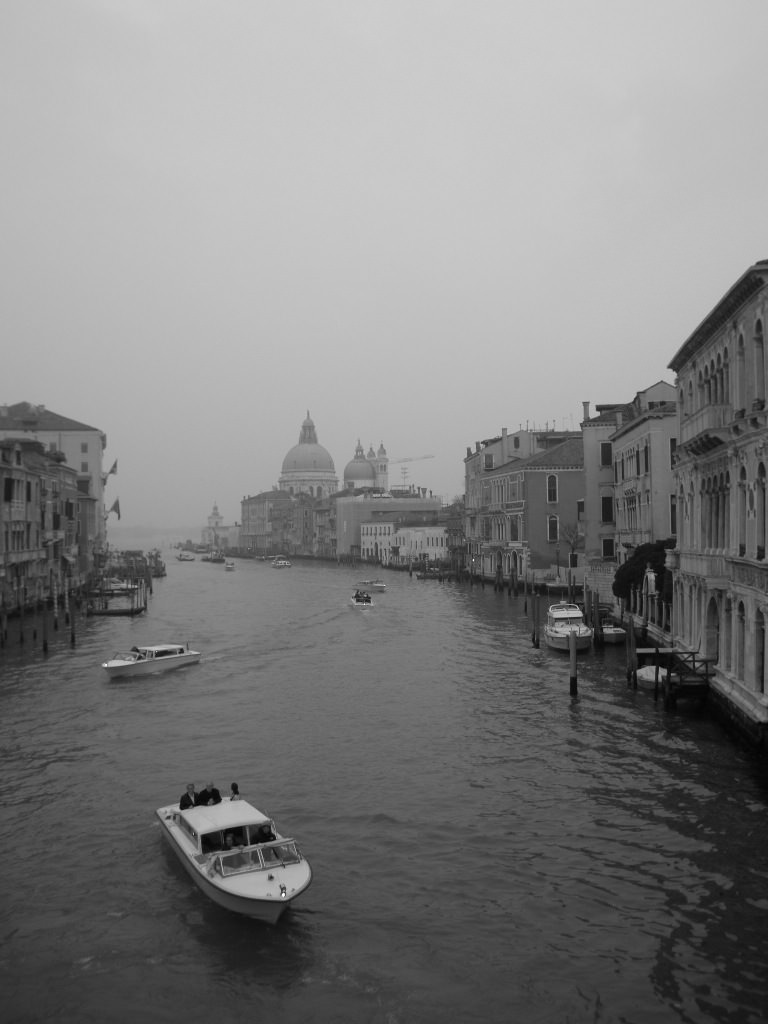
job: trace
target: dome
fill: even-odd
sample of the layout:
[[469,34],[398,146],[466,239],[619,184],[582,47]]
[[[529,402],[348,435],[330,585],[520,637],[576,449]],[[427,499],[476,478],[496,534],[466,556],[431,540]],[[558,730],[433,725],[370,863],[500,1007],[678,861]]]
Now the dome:
[[335,473],[334,463],[328,451],[321,445],[317,443],[298,443],[285,456],[282,466],[282,473],[302,473],[306,471],[317,472]]
[[372,486],[375,481],[375,471],[374,467],[367,459],[359,440],[358,441],[354,457],[346,466],[344,472],[344,484],[361,487]]
[[282,468],[282,474],[323,473],[335,474],[335,468],[331,455],[318,441],[314,423],[308,413],[300,432],[299,443],[289,450],[283,461]]

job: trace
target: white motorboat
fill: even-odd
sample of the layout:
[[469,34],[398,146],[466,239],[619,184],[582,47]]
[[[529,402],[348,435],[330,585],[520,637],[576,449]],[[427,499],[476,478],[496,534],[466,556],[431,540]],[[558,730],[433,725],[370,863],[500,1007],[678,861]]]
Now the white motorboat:
[[225,799],[217,805],[193,807],[182,811],[177,803],[156,810],[164,837],[190,876],[207,897],[226,909],[268,923],[276,923],[291,902],[308,888],[312,879],[311,867],[299,850],[294,839],[281,836],[271,819],[246,801]]
[[374,607],[374,603],[371,598],[369,593],[357,589],[350,600],[353,607],[361,609],[366,609]]
[[546,644],[553,649],[569,651],[571,634],[575,635],[576,651],[588,650],[592,643],[593,630],[585,624],[582,612],[578,605],[562,601],[549,606],[547,621],[544,627],[544,636]]
[[272,560],[272,567],[277,568],[284,568],[291,567],[292,563],[288,559],[283,556],[279,556]]
[[359,581],[358,586],[368,591],[382,592],[386,591],[386,583],[380,579],[374,579],[372,580],[367,580]]
[[115,654],[113,658],[101,664],[111,678],[129,676],[141,676],[174,669],[199,662],[201,658],[201,653],[190,649],[188,645],[174,644],[161,644],[145,646],[135,646],[129,651]]
[[235,565],[234,561],[229,561],[229,560],[225,562],[225,571],[234,571],[235,567]]
[[195,560],[195,556],[192,552],[186,551],[182,551],[176,556],[178,561],[191,561]]

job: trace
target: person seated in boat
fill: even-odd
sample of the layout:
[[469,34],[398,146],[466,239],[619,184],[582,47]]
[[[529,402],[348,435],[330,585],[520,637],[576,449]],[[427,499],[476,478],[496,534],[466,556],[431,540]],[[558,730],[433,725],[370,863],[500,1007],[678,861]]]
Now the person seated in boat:
[[241,798],[238,784],[233,782],[231,785],[230,801],[240,800]]
[[185,792],[180,799],[179,804],[180,810],[185,810],[198,805],[199,801],[198,798],[199,794],[196,793],[194,783],[187,784]]
[[231,831],[225,834],[224,845],[224,853],[230,854],[227,858],[226,862],[228,866],[233,868],[245,866],[250,863],[249,857],[242,852],[243,841],[242,836],[236,837]]
[[205,788],[198,795],[198,806],[210,806],[221,803],[222,799],[219,790],[215,786],[213,782],[208,782]]
[[258,830],[258,842],[262,843],[274,841],[276,837],[270,823],[268,822],[261,825]]

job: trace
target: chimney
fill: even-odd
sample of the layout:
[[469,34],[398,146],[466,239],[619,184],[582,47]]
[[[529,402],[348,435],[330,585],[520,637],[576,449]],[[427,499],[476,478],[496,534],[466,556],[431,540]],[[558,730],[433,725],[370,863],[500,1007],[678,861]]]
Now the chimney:
[[585,401],[581,404],[583,404],[583,421],[587,421],[590,417],[589,406],[590,405],[589,401]]
[[476,441],[475,446],[476,444],[476,453],[480,453],[481,447],[481,445],[479,441]]
[[506,427],[502,427],[501,440],[501,464],[504,465],[508,460],[508,432]]

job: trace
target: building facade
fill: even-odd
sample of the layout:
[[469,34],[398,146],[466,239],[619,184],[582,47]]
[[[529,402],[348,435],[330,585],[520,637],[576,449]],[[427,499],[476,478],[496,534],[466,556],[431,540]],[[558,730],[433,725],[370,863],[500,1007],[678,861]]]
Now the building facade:
[[103,474],[102,462],[108,439],[102,431],[48,410],[43,406],[24,402],[13,405],[0,406],[0,439],[24,438],[38,441],[46,451],[58,453],[75,473],[79,494],[91,501],[91,528],[87,538],[82,538],[81,554],[95,565],[106,553],[106,535],[105,486],[110,473]]
[[768,563],[766,559],[766,478],[768,474],[768,429],[765,333],[768,316],[768,260],[754,264],[740,277],[680,348],[668,366],[675,372],[679,416],[676,473],[678,543],[670,559],[673,572],[673,630],[675,643],[710,657],[715,671],[710,690],[763,739],[768,725],[768,678],[766,666],[766,642],[768,638]]

